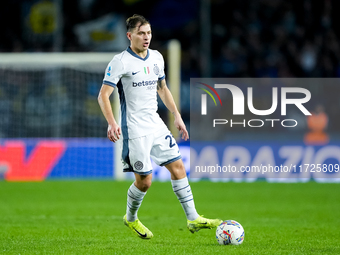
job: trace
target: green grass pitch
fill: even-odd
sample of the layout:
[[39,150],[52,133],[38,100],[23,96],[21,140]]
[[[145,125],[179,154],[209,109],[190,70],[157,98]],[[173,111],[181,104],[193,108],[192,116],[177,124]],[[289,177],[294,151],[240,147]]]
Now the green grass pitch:
[[217,183],[205,181],[191,183],[197,210],[206,217],[218,217],[224,220],[231,219],[239,221],[245,229],[245,240],[241,246],[219,246],[215,239],[215,230],[202,230],[192,235],[186,228],[186,221],[184,213],[172,190],[170,182],[154,182],[144,200],[138,218],[155,234],[152,240],[142,240],[132,233],[122,222],[126,206],[126,192],[131,182],[99,181],[47,181],[39,183],[11,183],[0,181],[0,254],[206,254],[340,254],[340,184],[296,183],[291,184],[258,182],[252,183]]

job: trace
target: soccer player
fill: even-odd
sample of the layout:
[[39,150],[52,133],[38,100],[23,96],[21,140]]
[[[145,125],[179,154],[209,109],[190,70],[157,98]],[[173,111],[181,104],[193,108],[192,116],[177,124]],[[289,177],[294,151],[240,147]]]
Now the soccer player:
[[[152,36],[150,23],[142,16],[136,14],[126,20],[127,28],[127,36],[130,41],[130,45],[126,50],[115,56],[108,65],[105,74],[98,98],[99,105],[108,123],[107,137],[113,142],[117,142],[122,136],[123,140],[122,157],[124,165],[124,172],[134,172],[135,180],[129,188],[127,194],[127,208],[123,220],[124,224],[140,237],[144,239],[149,239],[153,237],[152,232],[140,222],[137,216],[137,212],[140,207],[144,197],[152,182],[152,166],[150,156],[157,165],[165,166],[171,174],[172,188],[183,208],[187,218],[187,227],[193,233],[205,228],[212,228],[218,226],[222,221],[218,219],[205,219],[196,212],[192,193],[178,147],[175,140],[157,112],[157,92],[164,103],[174,116],[174,123],[185,141],[189,138],[188,132],[165,81],[164,62],[162,55],[158,51],[149,49]],[[121,108],[121,125],[117,124],[113,114],[109,98],[115,88],[118,88]]]

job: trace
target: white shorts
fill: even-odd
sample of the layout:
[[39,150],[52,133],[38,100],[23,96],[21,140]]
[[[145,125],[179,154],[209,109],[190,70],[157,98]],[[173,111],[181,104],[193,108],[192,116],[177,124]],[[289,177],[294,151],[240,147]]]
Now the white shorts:
[[162,129],[154,133],[141,137],[133,139],[123,139],[123,145],[122,156],[124,167],[124,172],[133,172],[137,173],[141,175],[147,175],[152,173],[152,166],[150,158],[158,165],[163,166],[178,160],[182,158],[177,144],[170,131],[166,128]]

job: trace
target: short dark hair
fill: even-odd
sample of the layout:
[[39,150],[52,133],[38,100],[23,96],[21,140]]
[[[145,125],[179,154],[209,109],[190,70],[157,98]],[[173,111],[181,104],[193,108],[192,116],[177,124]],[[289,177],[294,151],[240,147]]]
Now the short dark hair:
[[148,24],[150,25],[149,21],[144,17],[142,15],[134,14],[133,16],[129,17],[126,21],[127,31],[130,32],[139,25],[138,27]]

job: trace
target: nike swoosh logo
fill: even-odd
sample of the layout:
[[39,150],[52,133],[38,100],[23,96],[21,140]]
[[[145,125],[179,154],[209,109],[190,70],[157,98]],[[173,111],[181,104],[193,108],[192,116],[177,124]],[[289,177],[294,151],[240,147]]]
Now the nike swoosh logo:
[[209,224],[206,222],[202,223],[198,223],[201,224]]
[[132,75],[134,75],[140,72],[141,71],[136,71],[138,72],[132,72]]
[[142,234],[134,228],[133,228],[140,236],[146,238],[144,237],[148,237],[147,236],[146,232],[145,234]]

